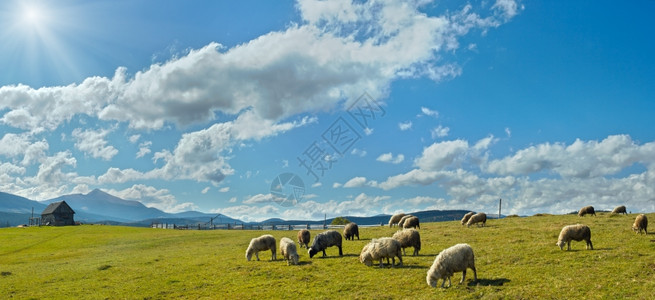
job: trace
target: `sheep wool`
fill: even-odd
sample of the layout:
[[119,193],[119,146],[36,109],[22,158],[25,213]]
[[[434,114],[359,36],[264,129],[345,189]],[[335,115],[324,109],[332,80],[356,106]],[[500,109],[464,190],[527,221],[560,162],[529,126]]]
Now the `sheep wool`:
[[410,217],[411,218],[406,219],[402,227],[407,229],[408,228],[416,228],[420,229],[420,226],[418,217],[414,216]]
[[358,241],[359,239],[359,233],[358,226],[356,223],[352,222],[347,224],[346,224],[344,228],[343,235],[344,236],[346,240],[353,240],[354,242],[354,237],[357,236]]
[[272,257],[271,260],[276,260],[276,242],[275,238],[271,235],[263,235],[259,237],[252,239],[246,251],[246,258],[249,262],[251,260],[253,253],[256,257],[257,261],[259,261],[258,252],[268,250],[270,249],[272,253]]
[[582,217],[583,216],[587,214],[589,214],[595,216],[596,216],[595,211],[593,206],[584,206],[586,207],[581,208],[579,212],[578,211],[578,216]]
[[309,246],[308,245],[311,240],[310,238],[310,234],[309,230],[305,229],[301,229],[297,234],[298,242],[301,248],[302,248],[304,244],[305,248],[309,248]]
[[297,252],[296,246],[294,242],[290,239],[286,237],[283,237],[280,241],[280,245],[279,249],[285,261],[286,260],[288,266],[291,262],[291,264],[296,265],[298,264],[299,256]]
[[471,212],[466,213],[461,220],[461,225],[466,225],[471,216],[472,216],[476,213],[471,211]]
[[612,214],[627,214],[626,207],[622,205],[621,206],[617,206],[617,207],[613,209]]
[[574,225],[570,225],[563,227],[560,233],[558,240],[556,244],[562,251],[565,244],[567,245],[567,250],[570,250],[570,245],[572,240],[576,241],[580,241],[584,240],[586,243],[586,249],[590,249],[593,250],[593,246],[591,240],[591,233],[590,229],[587,225],[579,224]]
[[439,279],[443,280],[441,287],[443,288],[447,278],[450,286],[451,286],[451,281],[450,277],[456,272],[462,272],[462,277],[460,284],[465,281],[467,267],[474,271],[474,282],[477,281],[477,271],[475,267],[475,259],[473,249],[467,244],[457,244],[440,252],[436,257],[430,269],[428,270],[426,280],[428,285],[432,287],[436,287]]
[[399,266],[402,266],[402,259],[401,246],[399,242],[394,238],[384,237],[385,238],[374,239],[366,245],[363,248],[359,258],[360,262],[368,266],[372,265],[373,261],[378,260],[380,261],[379,267],[383,267],[383,259],[385,258],[389,259],[391,257],[392,261],[391,267],[395,267],[395,257],[398,257],[399,261]]
[[399,222],[398,220],[398,227],[403,228],[404,224],[408,218],[410,218],[414,216],[412,215],[408,215],[410,214],[403,216],[400,220]]
[[636,217],[636,218],[632,227],[632,228],[635,232],[640,234],[642,230],[643,229],[646,234],[648,234],[647,230],[648,220],[646,216],[647,215],[641,214]]
[[343,256],[342,247],[342,237],[340,233],[333,230],[329,230],[316,235],[308,251],[310,258],[311,258],[316,254],[321,251],[323,252],[323,257],[327,256],[325,251],[328,247],[337,246],[339,250],[339,256]]
[[392,225],[397,225],[402,217],[406,216],[405,215],[404,213],[398,213],[400,214],[396,214],[391,217],[390,216],[389,225],[390,228],[394,226]]
[[486,224],[487,217],[485,213],[481,212],[476,214],[475,214],[470,217],[466,225],[469,227],[474,224],[477,224],[478,228],[480,226],[485,226]]
[[421,244],[420,235],[418,231],[414,229],[405,229],[396,232],[392,237],[399,242],[403,252],[403,255],[406,255],[405,248],[410,247],[414,248],[413,256],[418,255],[421,248]]

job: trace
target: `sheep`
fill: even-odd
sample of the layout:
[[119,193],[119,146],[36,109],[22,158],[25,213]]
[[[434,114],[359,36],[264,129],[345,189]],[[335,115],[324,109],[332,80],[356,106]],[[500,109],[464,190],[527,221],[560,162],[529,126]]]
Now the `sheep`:
[[471,212],[466,213],[461,220],[461,225],[466,225],[471,216],[472,216],[476,213],[471,211]]
[[582,208],[581,208],[579,212],[578,211],[578,216],[582,217],[587,214],[592,214],[590,215],[596,216],[595,211],[593,207],[594,206],[586,206]]
[[403,228],[403,226],[407,219],[413,217],[413,215],[408,214],[404,216],[403,216],[398,223],[398,227]]
[[305,229],[301,229],[303,230],[298,231],[297,238],[301,249],[304,245],[305,248],[309,248],[308,245],[311,239],[310,238],[310,234],[309,230]]
[[591,233],[590,229],[587,225],[579,224],[574,225],[569,225],[564,227],[561,231],[556,245],[559,246],[562,251],[564,246],[567,243],[567,250],[570,250],[570,245],[572,240],[579,241],[586,240],[586,249],[590,249],[593,250],[593,247],[591,239]]
[[646,234],[648,234],[647,230],[648,220],[646,216],[647,215],[641,214],[636,217],[636,218],[632,227],[632,228],[635,232],[640,234],[643,228]]
[[392,225],[397,225],[400,220],[406,214],[402,213],[401,213],[393,215],[390,219],[388,224],[390,228],[394,226]]
[[[476,214],[475,214],[470,217],[466,225],[469,227],[474,224],[481,223],[481,227],[482,226],[485,226],[486,224],[487,217],[485,213],[481,212]],[[477,225],[479,228],[480,224]]]
[[323,257],[327,257],[325,250],[329,247],[333,246],[337,246],[339,250],[339,256],[343,256],[342,247],[342,238],[341,234],[336,231],[332,230],[328,230],[319,234],[315,236],[311,246],[308,251],[310,258],[311,258],[320,251],[324,252],[323,253]]
[[344,236],[346,240],[353,240],[354,242],[354,237],[357,236],[358,241],[359,239],[359,233],[358,226],[356,223],[352,222],[347,224],[346,224],[343,231],[343,236]]
[[392,262],[391,266],[394,267],[395,263],[395,257],[399,257],[399,262],[398,266],[402,266],[402,261],[401,244],[395,238],[383,237],[385,238],[374,239],[366,245],[363,248],[359,258],[360,262],[370,267],[374,261],[379,259],[380,263],[379,266],[383,268],[383,259],[386,258],[388,259],[391,258]]
[[612,214],[627,214],[626,207],[622,205],[621,206],[617,206],[617,207],[613,209]]
[[279,248],[280,252],[284,259],[285,260],[287,261],[288,266],[291,262],[294,266],[298,264],[299,255],[298,255],[295,243],[290,239],[286,237],[284,237],[280,240],[280,244]]
[[456,272],[462,272],[462,277],[460,284],[464,282],[467,268],[473,269],[474,275],[474,282],[477,282],[477,271],[475,267],[475,260],[473,250],[469,244],[457,244],[440,252],[436,257],[433,264],[427,273],[426,281],[429,286],[436,287],[439,279],[443,280],[441,287],[444,288],[445,281],[448,279],[449,287],[452,285],[450,277]]
[[276,260],[276,242],[275,238],[271,235],[263,235],[259,237],[252,239],[246,251],[246,257],[249,262],[251,259],[253,254],[255,255],[258,261],[260,260],[258,256],[258,252],[268,250],[270,249],[272,253],[272,257],[271,260]]
[[400,244],[404,255],[406,255],[405,248],[410,247],[414,248],[413,256],[418,255],[421,248],[421,244],[420,235],[418,231],[414,229],[405,229],[396,232],[392,237],[397,240]]
[[420,229],[420,226],[418,217],[413,216],[407,219],[406,219],[403,225],[403,228],[416,228]]

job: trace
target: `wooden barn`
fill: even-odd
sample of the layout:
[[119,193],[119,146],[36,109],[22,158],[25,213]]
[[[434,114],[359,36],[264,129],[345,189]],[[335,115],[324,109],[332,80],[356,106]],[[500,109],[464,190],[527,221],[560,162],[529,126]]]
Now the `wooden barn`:
[[75,225],[75,222],[73,216],[75,213],[69,205],[64,201],[59,202],[55,202],[48,205],[41,215],[41,225],[52,226],[58,226]]

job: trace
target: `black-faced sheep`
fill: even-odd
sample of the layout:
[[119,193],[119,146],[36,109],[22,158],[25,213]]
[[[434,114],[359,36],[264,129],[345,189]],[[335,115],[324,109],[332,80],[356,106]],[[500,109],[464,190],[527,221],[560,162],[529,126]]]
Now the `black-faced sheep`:
[[390,217],[389,224],[390,229],[393,225],[397,225],[400,220],[406,214],[402,213],[398,213],[400,214],[396,214]]
[[403,265],[402,264],[402,255],[401,250],[402,248],[400,244],[396,239],[386,237],[384,238],[374,239],[366,245],[363,248],[359,258],[360,262],[368,266],[372,265],[373,261],[378,260],[380,261],[380,267],[383,267],[383,259],[387,257],[387,262],[390,257],[392,260],[392,268],[395,264],[395,257],[399,257],[399,266]]
[[579,224],[574,225],[570,225],[563,227],[560,233],[558,240],[556,244],[562,251],[565,244],[567,245],[567,250],[570,250],[570,245],[572,240],[576,241],[580,241],[584,240],[586,243],[586,249],[590,249],[593,250],[593,246],[591,240],[591,233],[590,229],[587,225]]
[[474,224],[477,224],[478,227],[483,226],[487,225],[486,224],[487,217],[485,213],[481,212],[479,213],[477,213],[471,216],[467,222],[467,227],[469,227]]
[[272,257],[271,260],[276,260],[276,242],[275,238],[271,235],[263,235],[259,237],[252,239],[246,251],[246,257],[249,262],[254,254],[256,257],[257,261],[259,261],[258,252],[268,250],[270,249],[272,253]]
[[298,255],[295,243],[290,239],[286,237],[284,237],[280,240],[280,244],[279,248],[280,252],[284,259],[285,260],[287,261],[288,266],[291,262],[294,266],[298,264],[299,255]]
[[420,226],[418,217],[413,216],[407,219],[406,219],[403,225],[403,228],[407,229],[408,228],[416,228],[420,229]]
[[414,215],[410,215],[408,214],[404,216],[399,220],[398,225],[398,227],[403,228],[404,224],[408,218],[414,217],[412,216]]
[[329,247],[333,246],[337,246],[339,250],[339,256],[343,256],[342,247],[342,237],[340,233],[336,231],[332,230],[328,230],[319,234],[315,236],[311,246],[308,251],[310,258],[311,258],[316,254],[321,251],[323,252],[323,257],[327,257],[325,250]]
[[617,206],[617,207],[613,209],[612,214],[627,214],[626,207],[622,205],[621,206]]
[[473,269],[474,275],[474,282],[477,281],[477,272],[475,266],[475,260],[473,250],[468,244],[457,244],[440,252],[436,257],[433,264],[427,273],[426,282],[432,287],[436,287],[439,279],[443,280],[441,287],[443,288],[447,278],[450,286],[451,286],[451,281],[450,277],[456,272],[463,272],[460,284],[464,282],[467,268]]
[[356,223],[352,222],[347,224],[346,224],[343,231],[343,236],[344,236],[346,240],[353,240],[354,242],[354,237],[357,236],[358,241],[359,239],[359,233],[358,226]]
[[633,230],[637,233],[641,233],[642,229],[644,230],[646,234],[648,234],[647,230],[648,220],[646,216],[647,215],[641,214],[636,217],[636,218],[632,227]]
[[310,236],[310,231],[306,229],[301,229],[303,230],[298,231],[297,237],[300,248],[302,248],[304,244],[305,248],[309,248],[308,245],[310,242],[311,241]]
[[470,212],[466,213],[462,218],[461,221],[461,225],[466,225],[471,216],[472,216],[476,213],[474,212]]
[[418,255],[421,248],[421,244],[420,235],[418,231],[414,229],[405,229],[396,232],[392,237],[397,240],[400,244],[404,255],[406,255],[405,248],[410,247],[414,248],[413,256]]
[[583,216],[587,214],[592,214],[590,215],[596,216],[595,211],[593,207],[594,206],[586,206],[582,208],[581,208],[578,213],[578,216],[582,217]]

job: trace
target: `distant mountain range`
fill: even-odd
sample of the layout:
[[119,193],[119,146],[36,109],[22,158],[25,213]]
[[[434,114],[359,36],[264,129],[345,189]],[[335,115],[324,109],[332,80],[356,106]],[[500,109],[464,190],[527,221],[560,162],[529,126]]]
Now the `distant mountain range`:
[[[285,220],[277,218],[270,219],[260,222],[245,222],[220,214],[210,214],[194,211],[190,211],[178,213],[168,213],[152,207],[147,207],[138,201],[125,200],[96,189],[87,194],[76,194],[66,195],[44,201],[36,201],[8,193],[0,192],[0,227],[13,226],[28,223],[33,210],[34,216],[38,217],[48,204],[55,202],[64,201],[75,211],[75,220],[84,223],[93,223],[134,226],[149,226],[153,223],[163,223],[194,226],[201,224],[208,224],[212,218],[214,224],[225,224],[278,225],[319,224],[325,223],[330,224],[334,218],[323,220]],[[468,210],[431,210],[410,213],[420,218],[422,222],[451,221],[460,219]],[[344,218],[361,225],[387,224],[391,215],[378,215],[369,217],[343,216]]]

